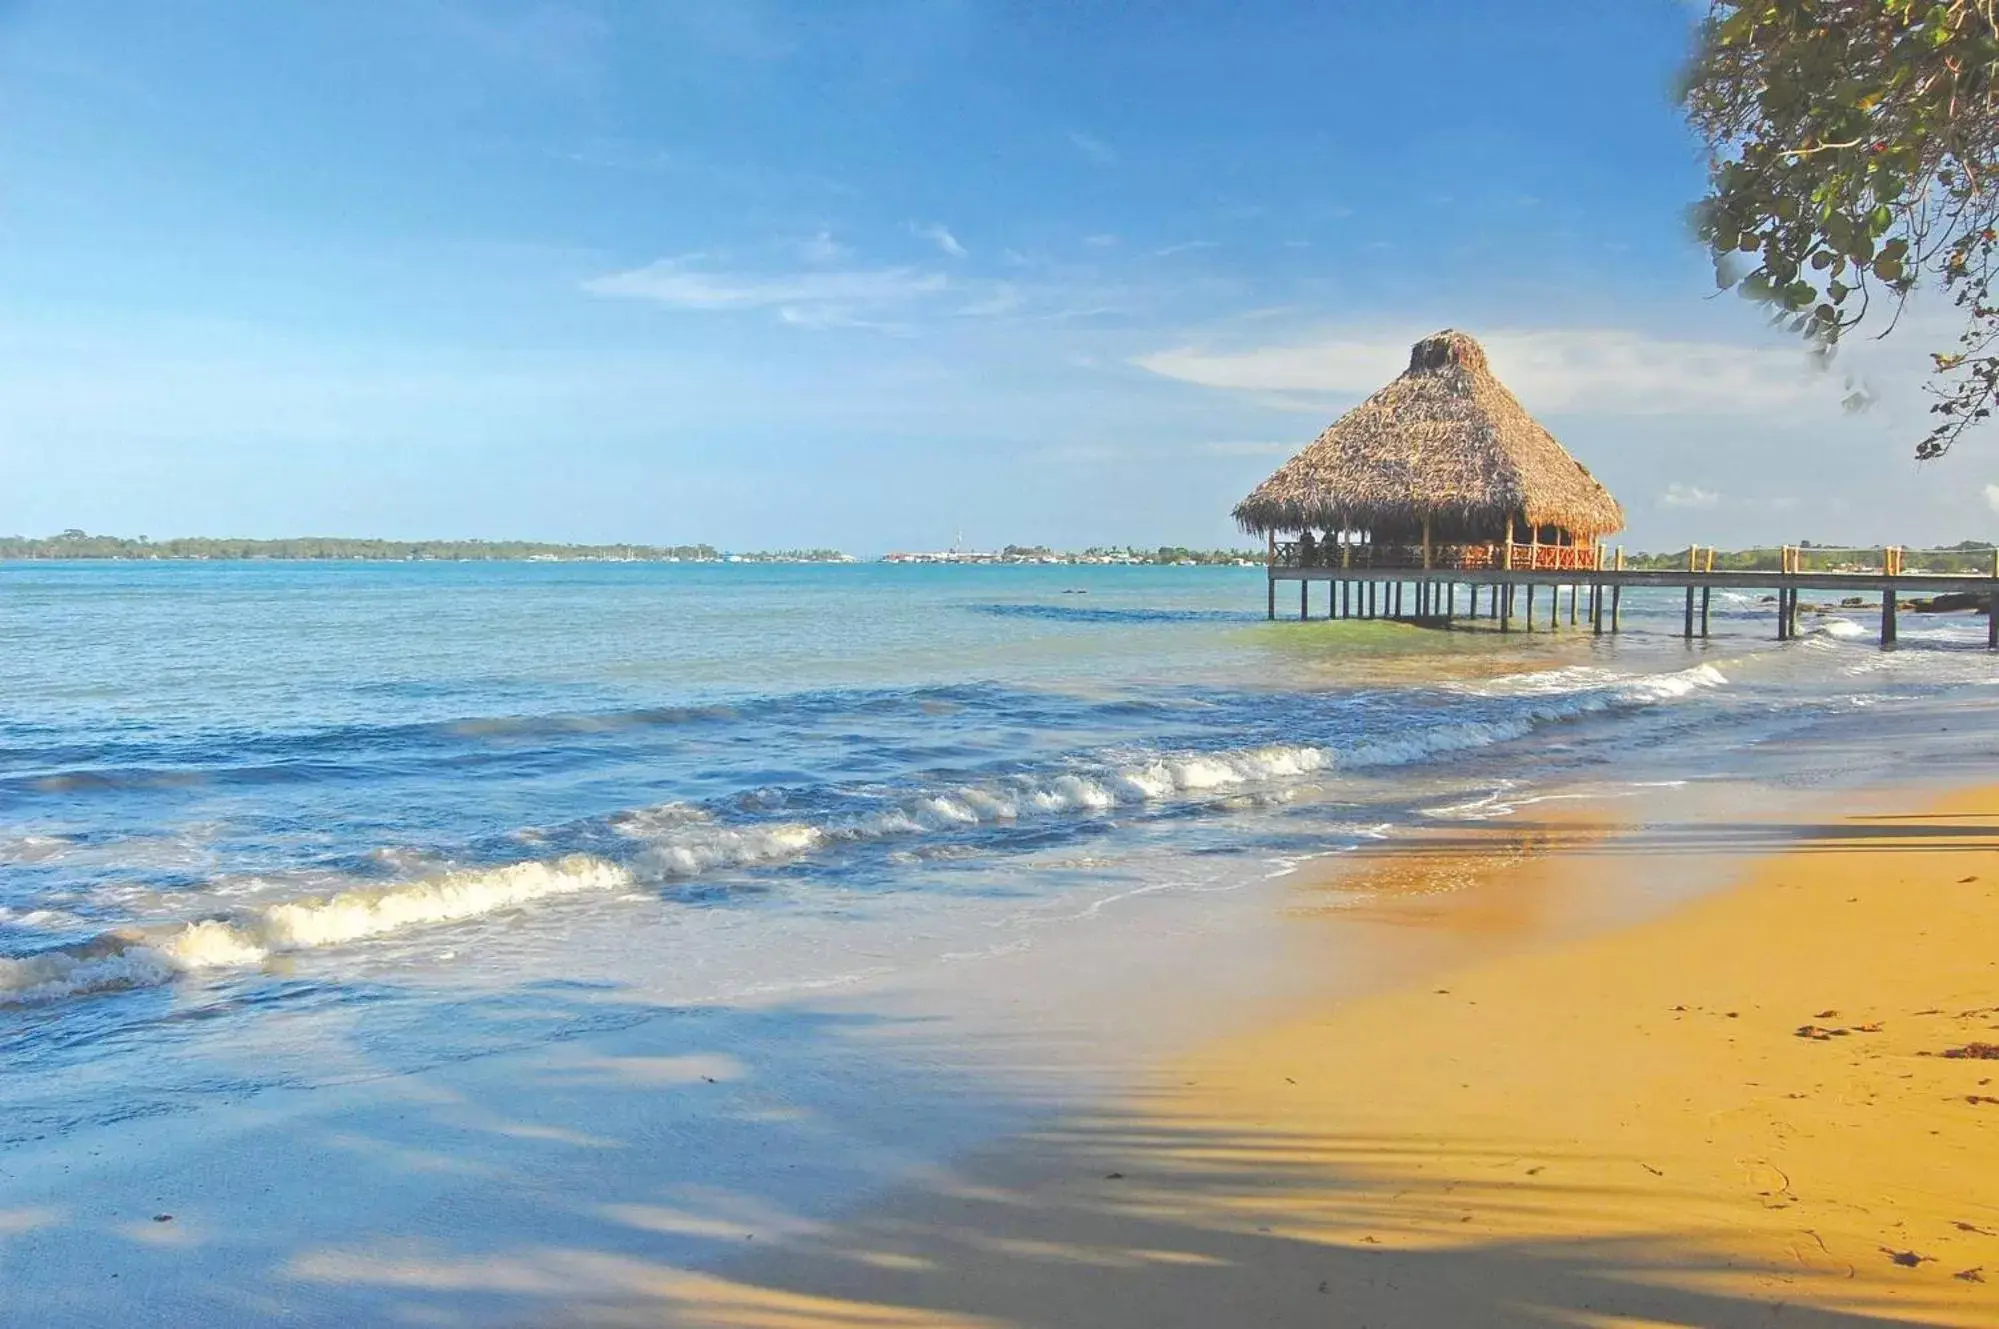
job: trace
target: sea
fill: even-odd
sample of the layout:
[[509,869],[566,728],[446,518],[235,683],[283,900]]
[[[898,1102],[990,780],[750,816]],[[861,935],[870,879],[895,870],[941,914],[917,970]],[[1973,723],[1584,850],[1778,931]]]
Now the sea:
[[1626,792],[1754,773],[1775,787],[1831,788],[1935,767],[1906,741],[1824,743],[1824,735],[1940,730],[1989,709],[1999,675],[1977,616],[1904,616],[1899,650],[1878,650],[1872,607],[1806,614],[1800,639],[1777,642],[1772,602],[1723,592],[1706,641],[1682,641],[1679,592],[1629,592],[1615,637],[1571,626],[1528,634],[1327,620],[1323,585],[1300,623],[1291,587],[1268,622],[1261,568],[534,563],[34,562],[0,565],[0,1213],[12,1165],[68,1140],[115,1152],[132,1122],[179,1122],[587,1039],[646,1020],[790,1008],[1115,925],[1122,901],[1221,898],[1325,857],[1453,818],[1500,816],[1565,791]]

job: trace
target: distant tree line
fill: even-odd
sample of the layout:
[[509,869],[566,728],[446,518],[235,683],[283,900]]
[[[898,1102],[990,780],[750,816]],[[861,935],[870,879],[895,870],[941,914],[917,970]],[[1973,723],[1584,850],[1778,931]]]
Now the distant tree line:
[[264,540],[191,537],[154,541],[144,536],[132,538],[92,534],[74,528],[46,538],[0,537],[0,559],[332,560],[433,561],[616,560],[643,561],[715,561],[724,555],[708,544],[670,546],[561,544],[525,541],[441,540],[404,541],[326,537],[305,537]]
[[[1949,546],[1930,549],[1905,549],[1904,564],[1909,571],[1920,569],[1941,573],[1975,573],[1993,570],[1993,543],[1968,540]],[[1799,551],[1802,571],[1815,571],[1878,568],[1882,565],[1883,546],[1835,546],[1802,541],[1792,547]],[[1757,547],[1737,550],[1714,550],[1712,567],[1719,571],[1781,571],[1784,559],[1780,547]],[[1687,549],[1677,551],[1626,555],[1625,567],[1644,570],[1681,569],[1687,567]],[[1707,553],[1704,547],[1700,555],[1701,567],[1707,567]]]

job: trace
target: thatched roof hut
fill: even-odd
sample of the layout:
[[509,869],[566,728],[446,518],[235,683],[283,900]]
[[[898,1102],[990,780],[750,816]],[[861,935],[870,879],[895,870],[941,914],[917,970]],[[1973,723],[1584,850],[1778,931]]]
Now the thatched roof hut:
[[1249,532],[1368,531],[1376,542],[1412,539],[1427,526],[1433,538],[1447,541],[1500,540],[1517,522],[1521,538],[1545,529],[1548,542],[1587,544],[1624,526],[1623,510],[1613,496],[1542,427],[1490,371],[1484,351],[1472,336],[1449,329],[1416,342],[1407,371],[1334,423],[1238,504],[1232,515]]

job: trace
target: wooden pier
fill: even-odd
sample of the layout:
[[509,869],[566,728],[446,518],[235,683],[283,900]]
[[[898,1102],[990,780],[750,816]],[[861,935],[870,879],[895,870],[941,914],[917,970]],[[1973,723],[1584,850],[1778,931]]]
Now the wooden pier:
[[1988,574],[1901,572],[1890,568],[1881,572],[1709,570],[1690,558],[1687,569],[1386,567],[1301,566],[1274,556],[1268,567],[1268,616],[1277,618],[1280,583],[1297,583],[1300,620],[1313,618],[1314,584],[1326,585],[1323,618],[1375,618],[1447,627],[1461,620],[1492,620],[1500,632],[1548,630],[1586,625],[1596,636],[1621,630],[1623,592],[1628,588],[1684,588],[1683,635],[1688,641],[1708,637],[1713,593],[1719,590],[1775,596],[1770,607],[1778,640],[1795,638],[1801,591],[1820,591],[1880,598],[1880,645],[1895,646],[1899,603],[1910,595],[1967,595],[1987,613],[1987,648],[1999,650],[1999,576]]

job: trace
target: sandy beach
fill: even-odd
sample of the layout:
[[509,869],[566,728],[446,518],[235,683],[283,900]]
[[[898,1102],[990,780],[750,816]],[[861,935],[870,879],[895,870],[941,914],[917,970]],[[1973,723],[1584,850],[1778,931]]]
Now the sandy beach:
[[[1460,956],[1400,989],[1358,999],[1314,1000],[1164,1064],[1124,1101],[996,1146],[839,1221],[705,1276],[630,1267],[626,1301],[575,1307],[554,1322],[755,1326],[972,1325],[1985,1325],[1999,1318],[1999,1059],[1999,870],[1993,867],[1999,788],[1963,790],[1916,811],[1784,826],[1621,829],[1591,813],[1415,842],[1363,867],[1375,904],[1345,910],[1338,879],[1302,876],[1291,894],[1293,934],[1308,955],[1315,933],[1373,922],[1455,940]],[[1736,885],[1635,925],[1547,946],[1505,946],[1529,913],[1572,908],[1606,873],[1694,858],[1781,830],[1790,847],[1758,858]]]

